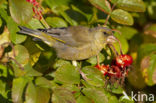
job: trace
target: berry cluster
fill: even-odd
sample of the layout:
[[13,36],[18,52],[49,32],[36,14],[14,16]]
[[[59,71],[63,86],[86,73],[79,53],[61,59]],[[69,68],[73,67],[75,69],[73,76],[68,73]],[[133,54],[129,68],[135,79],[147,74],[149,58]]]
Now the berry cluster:
[[132,57],[128,55],[123,55],[124,54],[120,55],[119,54],[116,58],[115,56],[115,60],[114,58],[111,64],[112,65],[103,65],[105,64],[99,65],[94,66],[99,69],[104,75],[109,77],[111,79],[113,77],[117,79],[124,78],[126,77],[124,76],[126,76],[128,72],[128,68],[132,63],[133,62]]
[[32,4],[34,6],[32,7],[34,14],[35,12],[35,16],[33,16],[39,20],[43,19],[42,18],[42,11],[41,7],[37,1],[35,0],[25,0],[28,2]]
[[35,0],[25,0],[28,2],[32,4],[34,5],[32,6],[39,6],[39,3]]

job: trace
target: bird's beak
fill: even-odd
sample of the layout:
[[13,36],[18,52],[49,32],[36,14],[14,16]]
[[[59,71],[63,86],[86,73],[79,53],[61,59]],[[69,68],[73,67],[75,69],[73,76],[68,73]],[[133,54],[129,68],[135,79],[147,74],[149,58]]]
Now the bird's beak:
[[114,43],[118,41],[118,39],[113,35],[109,36],[107,38],[107,43]]

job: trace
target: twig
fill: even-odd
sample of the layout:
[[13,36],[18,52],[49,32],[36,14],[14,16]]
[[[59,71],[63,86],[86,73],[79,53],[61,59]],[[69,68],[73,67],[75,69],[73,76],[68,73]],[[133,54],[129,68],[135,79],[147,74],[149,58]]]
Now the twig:
[[116,56],[118,56],[119,55],[117,51],[114,46],[115,45],[113,45],[109,43],[110,44],[106,44],[111,47],[112,47],[113,51],[114,51]]

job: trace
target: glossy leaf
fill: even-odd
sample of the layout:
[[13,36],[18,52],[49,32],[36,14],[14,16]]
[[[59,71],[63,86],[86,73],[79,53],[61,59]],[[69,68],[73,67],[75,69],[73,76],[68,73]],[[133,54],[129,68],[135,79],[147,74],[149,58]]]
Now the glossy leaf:
[[[0,36],[0,45],[4,44],[2,43],[6,43],[10,42],[9,33],[8,29],[6,27],[3,32]],[[6,45],[5,44],[5,46],[6,46]]]
[[19,31],[18,26],[12,19],[11,17],[8,17],[7,24],[8,29],[10,33],[10,38],[13,43],[18,44],[24,42],[26,40],[26,36],[21,34],[16,33]]
[[156,51],[156,45],[151,43],[152,44],[147,44],[141,45],[141,46],[138,51],[138,58],[137,62],[139,63],[143,57],[155,51]]
[[147,8],[148,14],[150,18],[155,20],[156,18],[155,9],[156,11],[156,2],[154,1],[150,2],[150,3]]
[[117,94],[122,94],[124,90],[122,87],[123,86],[118,85],[120,84],[115,83],[109,88],[113,91],[111,92]]
[[28,80],[25,78],[21,77],[19,78],[15,78],[13,81],[12,93],[11,96],[12,94],[12,99],[14,103],[23,103],[23,99],[22,99],[25,86],[26,86]]
[[141,0],[118,0],[117,2],[117,6],[122,9],[125,10],[135,12],[144,12],[145,10],[145,5],[143,1]]
[[[38,72],[37,70],[33,69],[30,63],[29,63],[25,65],[24,68],[24,73],[25,71],[24,75],[28,77],[38,76],[42,76],[42,73]],[[19,69],[18,67],[17,69]],[[22,71],[23,71],[23,70],[22,69]]]
[[106,0],[89,0],[92,5],[104,12],[108,14],[112,13],[111,12],[111,8],[109,2]]
[[123,97],[125,96],[121,96],[119,100],[120,102],[127,103],[135,103],[133,100],[132,101],[130,96],[129,98],[131,99],[124,98]]
[[81,95],[82,96],[78,96],[80,97],[78,98],[76,103],[91,103],[92,102],[88,97]]
[[70,62],[62,59],[57,59],[59,60],[56,60],[55,64],[53,66],[55,69],[67,64],[72,64]]
[[8,74],[7,67],[5,65],[1,64],[0,65],[0,72],[1,70],[0,77],[4,78],[3,77],[7,78]]
[[134,28],[126,26],[125,26],[121,28],[119,28],[119,30],[122,34],[120,35],[123,35],[126,39],[130,40],[132,37],[138,33],[138,31]]
[[[141,69],[140,70],[139,66],[133,65],[134,67],[129,71],[128,76],[128,80],[130,84],[134,87],[139,89],[143,89],[146,85],[146,84],[143,77]],[[133,68],[134,68],[134,69],[133,70]]]
[[151,24],[153,25],[150,25],[147,27],[146,28],[144,31],[144,34],[149,35],[155,38],[156,38],[156,24]]
[[50,81],[47,79],[43,77],[37,77],[35,81],[35,84],[41,87],[44,87],[51,88],[52,85]]
[[30,62],[32,66],[36,64],[37,60],[38,61],[41,54],[41,50],[37,47],[35,42],[33,40],[29,39],[27,39],[27,40],[24,44],[24,45],[27,49],[29,53],[30,57]]
[[55,74],[55,76],[56,80],[62,82],[60,83],[69,84],[79,84],[80,82],[80,74],[78,69],[73,66],[69,64],[64,64],[66,65],[63,65],[59,68],[57,70]]
[[109,102],[107,103],[119,103],[119,102],[116,96],[112,96],[110,97],[109,98]]
[[50,26],[55,28],[60,27],[67,27],[68,26],[66,22],[61,18],[57,17],[47,17],[46,20],[47,22]]
[[[117,39],[119,39],[119,40],[121,44],[121,48],[123,53],[126,54],[128,52],[129,48],[129,46],[127,40],[123,37],[125,36],[118,34],[120,33],[116,33],[114,34]],[[115,46],[115,47],[118,53],[120,53],[120,46],[119,42],[116,42],[112,44]]]
[[33,12],[32,9],[32,5],[25,0],[9,0],[9,4],[11,4],[9,6],[11,15],[15,22],[19,24],[29,22],[27,21],[31,20]]
[[131,14],[128,13],[128,12],[121,9],[118,9],[114,10],[111,14],[111,18],[116,22],[120,24],[129,25],[133,25],[134,21],[133,20],[133,16],[132,18]]
[[62,16],[63,16],[63,17],[69,24],[73,26],[78,25],[78,23],[68,15],[65,11],[66,10],[70,9],[69,8],[68,6],[71,1],[72,0],[56,0],[50,1],[52,0],[46,0],[47,5],[50,7],[53,12]]
[[26,92],[26,101],[24,102],[29,103],[49,103],[50,95],[50,93],[48,89],[46,88],[40,87],[36,87],[31,81],[28,85]]
[[152,54],[150,55],[146,57],[145,56],[141,63],[141,67],[143,75],[145,79],[145,82],[149,85],[151,86],[155,84],[156,82],[155,75],[156,77],[156,55],[154,54]]
[[91,88],[85,88],[81,91],[89,98],[91,99],[89,100],[91,100],[95,103],[108,103],[108,99],[106,95],[105,93],[104,95],[104,92],[100,90]]
[[32,18],[28,23],[29,26],[33,29],[44,28],[40,21],[36,19]]
[[[97,56],[94,56],[90,58],[86,61],[93,65],[96,65],[97,63]],[[99,58],[99,63],[103,62],[105,58],[103,54],[101,53],[98,54]]]
[[[97,86],[97,87],[104,86],[104,79],[102,74],[97,68],[91,67],[87,66],[89,67],[86,67],[82,68],[82,72],[85,74],[88,79],[86,80],[90,85]],[[94,74],[94,75],[93,76],[93,74]]]
[[[6,82],[5,82],[2,80],[0,80],[0,89],[1,87],[0,92],[1,96],[5,98],[6,100],[7,98],[7,94],[8,94],[6,90],[7,89],[7,85]],[[0,101],[1,101],[1,100],[0,99]]]
[[70,25],[75,26],[79,24],[73,19],[65,12],[64,11],[60,11],[60,15],[62,15],[67,22],[68,22]]
[[16,58],[17,62],[18,62],[23,66],[29,62],[29,55],[28,50],[23,46],[21,45],[17,45],[14,47],[15,49]]
[[54,89],[52,97],[52,102],[55,103],[76,103],[76,101],[72,93],[72,92],[69,91],[69,90],[62,88],[58,88]]

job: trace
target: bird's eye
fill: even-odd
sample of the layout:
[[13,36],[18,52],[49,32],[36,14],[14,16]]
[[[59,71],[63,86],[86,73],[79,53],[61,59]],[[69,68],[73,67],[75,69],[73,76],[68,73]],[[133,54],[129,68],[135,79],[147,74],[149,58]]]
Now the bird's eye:
[[105,32],[102,33],[105,35],[107,35],[107,33]]

